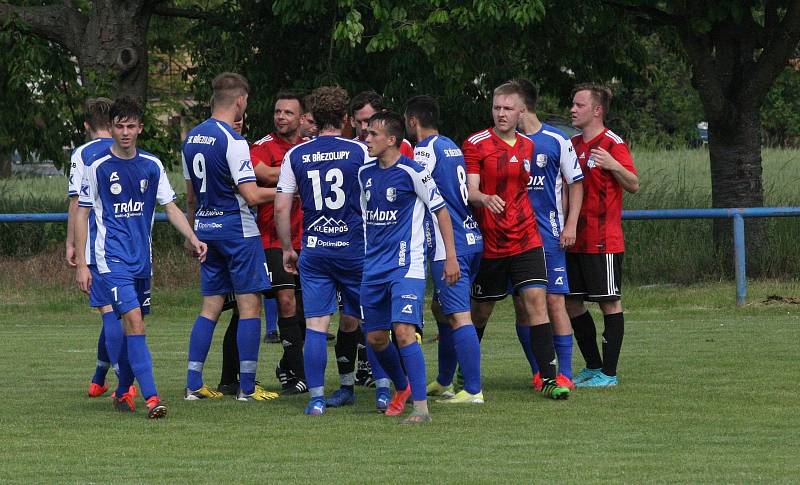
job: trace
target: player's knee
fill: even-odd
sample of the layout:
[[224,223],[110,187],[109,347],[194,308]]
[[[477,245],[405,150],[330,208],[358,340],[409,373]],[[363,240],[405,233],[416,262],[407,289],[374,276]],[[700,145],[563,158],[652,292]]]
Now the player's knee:
[[582,298],[580,297],[575,297],[567,296],[565,300],[565,304],[567,312],[570,318],[574,318],[581,315],[587,311]]
[[369,332],[367,335],[367,342],[374,350],[379,351],[384,350],[388,344],[389,346],[389,336],[388,332],[384,331],[377,331],[373,332]]
[[353,316],[347,315],[342,315],[339,324],[342,331],[346,333],[352,332],[357,330],[359,325],[359,320]]
[[622,309],[621,300],[617,299],[618,300],[606,301],[600,301],[599,305],[603,314],[606,315],[621,313]]
[[241,294],[236,296],[237,304],[238,310],[239,308],[240,319],[260,318],[261,308],[261,299],[260,295],[252,294]]
[[414,325],[404,324],[395,324],[394,328],[397,341],[399,347],[404,347],[410,345],[416,341],[416,328]]
[[296,305],[296,301],[295,297],[294,290],[282,290],[277,292],[277,301],[279,309],[280,314],[285,317],[294,316],[297,310]]
[[494,306],[494,302],[473,302],[471,311],[472,315],[473,322],[475,326],[480,328],[485,327],[492,312]]

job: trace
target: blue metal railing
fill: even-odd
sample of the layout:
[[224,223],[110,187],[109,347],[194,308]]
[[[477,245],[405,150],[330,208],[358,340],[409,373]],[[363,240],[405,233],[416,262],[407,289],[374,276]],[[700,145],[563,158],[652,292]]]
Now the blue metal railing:
[[[800,207],[776,207],[774,208],[729,208],[707,209],[669,209],[647,210],[629,210],[623,211],[622,218],[626,220],[690,219],[733,218],[733,238],[737,305],[744,305],[747,292],[744,219],[744,218],[763,217],[800,217]],[[67,213],[45,213],[43,214],[0,214],[0,223],[24,223],[65,222],[67,218]],[[157,212],[155,220],[159,222],[167,221],[166,214]]]

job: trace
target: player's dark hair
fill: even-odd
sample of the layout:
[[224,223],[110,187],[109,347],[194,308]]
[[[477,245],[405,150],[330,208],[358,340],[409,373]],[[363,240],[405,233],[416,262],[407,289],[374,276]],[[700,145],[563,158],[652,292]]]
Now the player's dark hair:
[[395,146],[399,148],[401,145],[405,135],[405,125],[403,117],[396,113],[389,111],[381,111],[374,114],[369,120],[369,126],[379,122],[386,131],[387,135],[396,137]]
[[313,100],[311,111],[317,125],[320,130],[328,128],[341,129],[343,125],[344,119],[347,113],[349,97],[347,92],[344,88],[337,86],[323,86],[315,89],[311,94]]
[[84,121],[88,124],[91,131],[96,132],[100,130],[109,130],[111,125],[110,109],[113,102],[109,98],[101,97],[95,98],[88,98],[85,103],[84,116]]
[[603,117],[609,112],[610,106],[613,96],[611,89],[604,85],[593,83],[583,83],[575,86],[575,87],[572,91],[572,96],[573,98],[578,91],[589,91],[595,103],[603,108]]
[[502,84],[494,89],[493,96],[504,95],[510,95],[514,94],[518,95],[523,102],[525,101],[525,93],[521,85],[514,81],[510,81]]
[[524,102],[528,111],[535,112],[538,101],[538,89],[532,82],[524,78],[516,78],[508,82],[515,83],[522,89]]
[[379,112],[385,109],[383,97],[373,90],[369,90],[360,93],[353,97],[349,106],[349,115],[352,117],[356,111],[360,110],[369,104],[375,110]]
[[305,105],[305,101],[303,97],[299,94],[295,92],[291,91],[280,91],[276,96],[276,103],[280,100],[295,100],[299,103],[300,107],[300,114],[304,113],[306,109]]
[[303,103],[300,105],[303,107],[303,111],[304,113],[308,113],[312,112],[313,105],[315,100],[313,93],[306,95],[303,99]]
[[440,112],[439,104],[435,98],[425,95],[419,95],[411,98],[407,101],[405,111],[406,117],[415,117],[422,128],[434,129],[438,129]]
[[116,99],[110,108],[109,117],[112,123],[118,120],[136,121],[143,122],[143,109],[141,103],[136,98],[125,95]]
[[215,77],[212,82],[213,96],[213,105],[230,106],[239,96],[243,96],[249,94],[249,84],[246,78],[238,73],[228,72],[223,72]]

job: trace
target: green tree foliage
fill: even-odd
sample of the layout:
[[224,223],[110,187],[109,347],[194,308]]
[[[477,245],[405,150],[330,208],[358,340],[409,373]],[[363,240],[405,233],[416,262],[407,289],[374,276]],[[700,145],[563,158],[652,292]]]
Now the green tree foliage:
[[35,156],[41,159],[55,160],[57,164],[65,164],[65,148],[83,140],[80,106],[85,94],[78,81],[75,64],[67,52],[57,45],[45,40],[23,34],[14,28],[13,21],[9,20],[0,25],[0,111],[0,154],[9,154],[16,150],[24,160]]

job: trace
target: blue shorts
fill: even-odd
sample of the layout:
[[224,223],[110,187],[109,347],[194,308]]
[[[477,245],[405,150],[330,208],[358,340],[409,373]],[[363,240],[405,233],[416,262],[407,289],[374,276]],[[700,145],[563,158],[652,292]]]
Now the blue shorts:
[[305,251],[300,254],[298,265],[300,284],[303,289],[302,295],[304,313],[306,317],[316,317],[333,314],[337,309],[337,289],[341,292],[342,313],[359,318],[361,317],[359,291],[361,283],[363,266],[363,260],[341,260],[324,257],[309,255]]
[[204,241],[208,246],[208,251],[206,259],[201,265],[200,272],[201,292],[204,296],[225,295],[232,292],[236,294],[247,294],[258,293],[270,288],[267,268],[260,237],[250,237],[226,240],[212,240]]
[[471,286],[478,272],[481,259],[481,252],[457,257],[461,273],[461,276],[454,286],[449,286],[446,281],[441,278],[444,271],[444,260],[436,261],[431,261],[430,265],[431,275],[435,286],[434,297],[440,304],[445,315],[449,315],[461,312],[469,312],[471,308]]
[[566,253],[560,248],[560,244],[557,240],[554,245],[551,240],[545,241],[544,248],[546,261],[548,281],[546,293],[555,294],[567,294],[570,292],[568,278],[566,270]]
[[[89,293],[89,305],[93,308],[100,308],[108,305],[112,305],[113,301],[110,294],[105,290],[103,285],[95,285],[94,283],[90,286]],[[89,267],[93,282],[100,280],[96,265],[90,265]]]
[[142,317],[150,313],[151,294],[150,283],[150,278],[137,278],[131,275],[111,272],[102,274],[93,270],[92,289],[97,292],[98,301],[105,301],[109,302],[100,305],[111,304],[118,318],[136,308],[141,308]]
[[393,323],[403,323],[415,325],[421,328],[423,324],[423,313],[426,279],[402,278],[395,281],[376,283],[362,283],[360,296],[363,321],[363,328],[365,332],[385,330],[390,330]]

